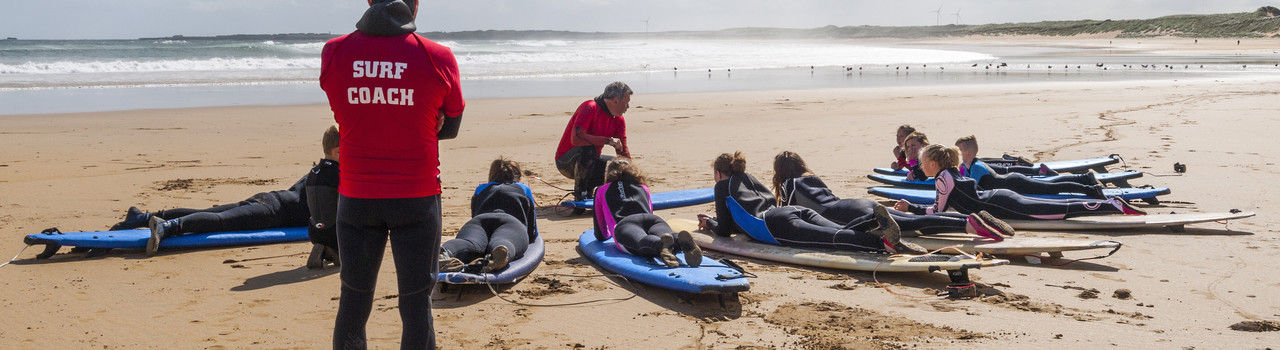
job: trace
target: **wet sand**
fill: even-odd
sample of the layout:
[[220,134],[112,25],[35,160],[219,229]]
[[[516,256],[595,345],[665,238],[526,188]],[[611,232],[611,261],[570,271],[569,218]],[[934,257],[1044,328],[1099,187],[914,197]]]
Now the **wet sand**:
[[[796,151],[841,197],[862,197],[874,183],[864,177],[874,167],[887,165],[895,126],[908,122],[944,145],[970,133],[978,136],[984,155],[1015,154],[1038,160],[1062,160],[1120,154],[1129,168],[1150,173],[1132,183],[1172,188],[1161,206],[1142,206],[1152,213],[1256,211],[1257,217],[1225,224],[1197,224],[1178,234],[1165,229],[1088,232],[1020,232],[1026,236],[1118,240],[1126,246],[1111,257],[1056,267],[1017,260],[1012,265],[972,271],[982,296],[968,301],[932,297],[948,283],[944,273],[877,274],[817,269],[732,257],[755,275],[750,292],[725,298],[681,294],[641,285],[635,298],[562,307],[523,306],[496,298],[484,287],[455,288],[435,296],[436,331],[442,348],[897,348],[1040,347],[1101,348],[1261,348],[1280,344],[1280,287],[1271,274],[1279,267],[1275,189],[1268,186],[1279,173],[1273,127],[1280,124],[1280,86],[1273,77],[1031,83],[634,95],[628,116],[631,149],[659,192],[711,186],[709,161],[719,153],[743,150],[756,177],[771,177],[770,160],[780,150]],[[207,206],[241,200],[257,192],[286,188],[320,158],[319,136],[332,119],[326,105],[202,108],[0,117],[0,229],[0,251],[9,256],[24,248],[21,237],[51,227],[72,231],[107,229],[131,204],[146,209]],[[149,259],[140,251],[117,250],[96,259],[64,251],[48,260],[35,260],[39,247],[27,248],[11,265],[0,268],[0,299],[8,315],[0,319],[0,348],[120,348],[307,349],[328,347],[340,288],[336,269],[306,270],[307,243],[243,247],[163,251]],[[552,207],[571,183],[554,169],[552,153],[570,113],[586,97],[470,100],[460,138],[442,143],[446,237],[468,219],[470,193],[486,176],[488,162],[500,154],[518,161],[545,182],[527,178],[539,205],[539,225],[548,245],[546,260],[528,279],[497,290],[503,298],[527,304],[562,303],[630,296],[620,279],[569,277],[602,273],[576,251],[576,237],[591,226],[590,217],[568,215]],[[386,255],[368,335],[373,348],[395,348],[399,337],[394,265]],[[710,204],[658,212],[665,217],[686,218],[713,211]],[[1187,173],[1172,177],[1174,162],[1187,164]],[[1067,259],[1094,256],[1089,251],[1067,253]]]

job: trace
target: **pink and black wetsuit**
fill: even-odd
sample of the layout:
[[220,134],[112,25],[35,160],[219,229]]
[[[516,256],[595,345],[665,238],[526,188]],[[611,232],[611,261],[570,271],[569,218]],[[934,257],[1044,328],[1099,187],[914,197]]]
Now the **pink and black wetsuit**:
[[672,230],[666,222],[653,213],[649,190],[647,186],[626,181],[615,181],[604,184],[597,188],[594,199],[595,229],[596,239],[603,241],[611,237],[615,239],[615,244],[619,250],[633,255],[647,257],[658,257],[663,249],[659,238],[663,234],[673,234]]
[[999,218],[1007,219],[1052,220],[1079,216],[1096,215],[1126,214],[1125,206],[1119,198],[1101,199],[1051,199],[1028,197],[1006,189],[981,190],[973,178],[960,176],[958,168],[943,169],[935,178],[936,198],[934,205],[910,204],[909,212],[920,214],[932,214],[954,209],[959,213],[969,214],[984,210]]

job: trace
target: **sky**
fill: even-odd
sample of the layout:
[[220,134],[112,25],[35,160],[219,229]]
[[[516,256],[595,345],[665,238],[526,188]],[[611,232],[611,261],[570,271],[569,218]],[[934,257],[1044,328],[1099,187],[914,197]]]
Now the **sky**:
[[[1280,1],[1222,0],[1082,0],[1060,1],[994,0],[934,0],[918,1],[850,0],[478,0],[446,1],[423,0],[417,22],[419,31],[516,30],[559,30],[589,32],[622,32],[712,30],[740,27],[814,28],[824,26],[923,26],[941,24],[979,24],[1091,19],[1142,19],[1179,14],[1248,13],[1262,6],[1280,6]],[[0,2],[0,36],[27,39],[130,39],[149,37],[293,33],[349,33],[367,5],[366,0],[80,0],[36,1],[4,0]]]

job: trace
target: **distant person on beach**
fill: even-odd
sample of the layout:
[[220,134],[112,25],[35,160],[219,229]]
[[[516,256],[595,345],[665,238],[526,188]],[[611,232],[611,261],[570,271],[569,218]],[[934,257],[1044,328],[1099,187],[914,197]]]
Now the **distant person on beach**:
[[615,245],[620,251],[641,257],[658,258],[666,267],[675,268],[681,264],[675,253],[678,251],[683,252],[688,266],[699,267],[702,259],[701,251],[688,231],[673,232],[668,223],[654,213],[645,177],[634,163],[628,158],[614,158],[608,162],[603,179],[605,183],[596,190],[594,205],[594,231],[597,239],[603,241],[611,237],[615,239]]
[[1113,197],[1106,199],[1051,199],[1028,197],[1006,189],[982,190],[974,179],[961,176],[957,167],[960,163],[960,152],[957,148],[934,144],[924,148],[921,157],[921,166],[927,174],[931,174],[935,177],[936,196],[935,203],[930,205],[913,204],[901,199],[895,205],[895,210],[908,211],[917,214],[933,214],[953,209],[961,213],[969,214],[985,210],[996,217],[1004,219],[1039,220],[1054,220],[1080,216],[1120,214],[1127,215],[1145,215],[1145,212],[1133,207],[1120,197]]
[[501,157],[491,162],[487,183],[471,198],[471,219],[460,228],[455,238],[443,243],[438,259],[441,272],[456,272],[472,266],[478,272],[502,271],[511,261],[521,258],[528,247],[538,234],[534,202],[527,191],[528,187],[520,183],[522,177],[520,164]]
[[[293,184],[289,189],[258,193],[240,202],[220,205],[204,209],[178,208],[145,213],[136,207],[129,207],[123,220],[113,225],[110,230],[122,230],[147,226],[152,232],[146,246],[147,257],[155,255],[163,239],[178,235],[247,230],[257,230],[281,227],[298,227],[308,225],[310,199],[305,188],[306,183],[315,177],[314,172],[324,167],[324,160],[337,160],[338,139],[327,131],[321,142],[325,158],[306,175]],[[336,253],[327,255],[321,250],[320,255],[312,258],[337,262]],[[314,236],[313,241],[320,239]]]
[[629,107],[632,90],[626,83],[615,82],[606,86],[603,93],[595,98],[581,103],[569,121],[563,133],[555,155],[557,168],[563,176],[576,180],[573,194],[575,201],[593,197],[593,189],[601,184],[605,165],[612,156],[602,155],[603,146],[607,145],[613,147],[616,155],[620,157],[631,157],[627,145],[625,113]]
[[[843,225],[837,224],[823,217],[811,209],[799,206],[780,206],[768,188],[754,177],[746,172],[746,160],[739,151],[731,155],[727,153],[721,154],[712,163],[713,170],[715,218],[699,213],[699,227],[710,231],[719,236],[727,237],[737,232],[745,233],[763,242],[775,241],[782,246],[857,251],[922,254],[928,252],[917,246],[900,240],[900,228],[883,205],[876,204],[869,222],[853,222]],[[735,217],[728,206],[731,200],[752,216],[748,218]],[[743,223],[763,221],[764,229],[750,225],[744,228]],[[747,227],[752,227],[755,232],[748,232]]]
[[906,147],[904,143],[907,136],[916,131],[916,129],[910,125],[904,124],[899,126],[896,132],[896,144],[892,151],[893,154],[896,160],[889,166],[894,170],[899,170],[911,166],[906,156]]
[[[865,198],[840,198],[834,195],[824,182],[810,171],[803,159],[796,152],[784,151],[775,156],[773,167],[774,173],[772,190],[780,206],[795,205],[811,209],[823,217],[839,225],[846,225],[852,222],[863,222],[866,226],[858,228],[865,231],[869,230],[877,203],[873,200]],[[998,241],[1004,240],[1002,236],[1011,236],[1015,234],[1011,226],[985,212],[971,214],[943,213],[920,215],[889,209],[889,213],[902,231],[916,231],[922,234],[953,233],[968,233]]]
[[999,174],[986,164],[977,158],[978,146],[975,136],[970,135],[958,139],[955,144],[960,151],[962,162],[958,168],[960,175],[975,179],[980,189],[1008,189],[1021,194],[1039,194],[1082,193],[1097,199],[1105,199],[1103,192],[1103,187],[1093,174],[1063,175],[1058,175],[1051,179],[1034,178],[1018,173]]
[[398,285],[398,309],[402,322],[401,349],[435,348],[430,293],[436,281],[442,227],[439,140],[456,138],[465,104],[461,91],[457,61],[451,50],[414,33],[418,0],[368,0],[369,7],[357,23],[355,32],[328,41],[322,51],[320,81],[341,132],[339,202],[336,222],[341,262],[341,294],[334,329],[333,348],[366,348],[366,324],[372,310],[376,282],[388,239],[392,248]]

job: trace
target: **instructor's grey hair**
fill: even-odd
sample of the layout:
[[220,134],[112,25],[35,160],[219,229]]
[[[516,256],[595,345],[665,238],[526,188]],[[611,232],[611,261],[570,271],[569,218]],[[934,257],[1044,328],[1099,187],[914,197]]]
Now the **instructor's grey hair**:
[[606,86],[605,91],[597,98],[604,100],[619,98],[633,93],[630,87],[626,84],[622,82],[613,82]]

